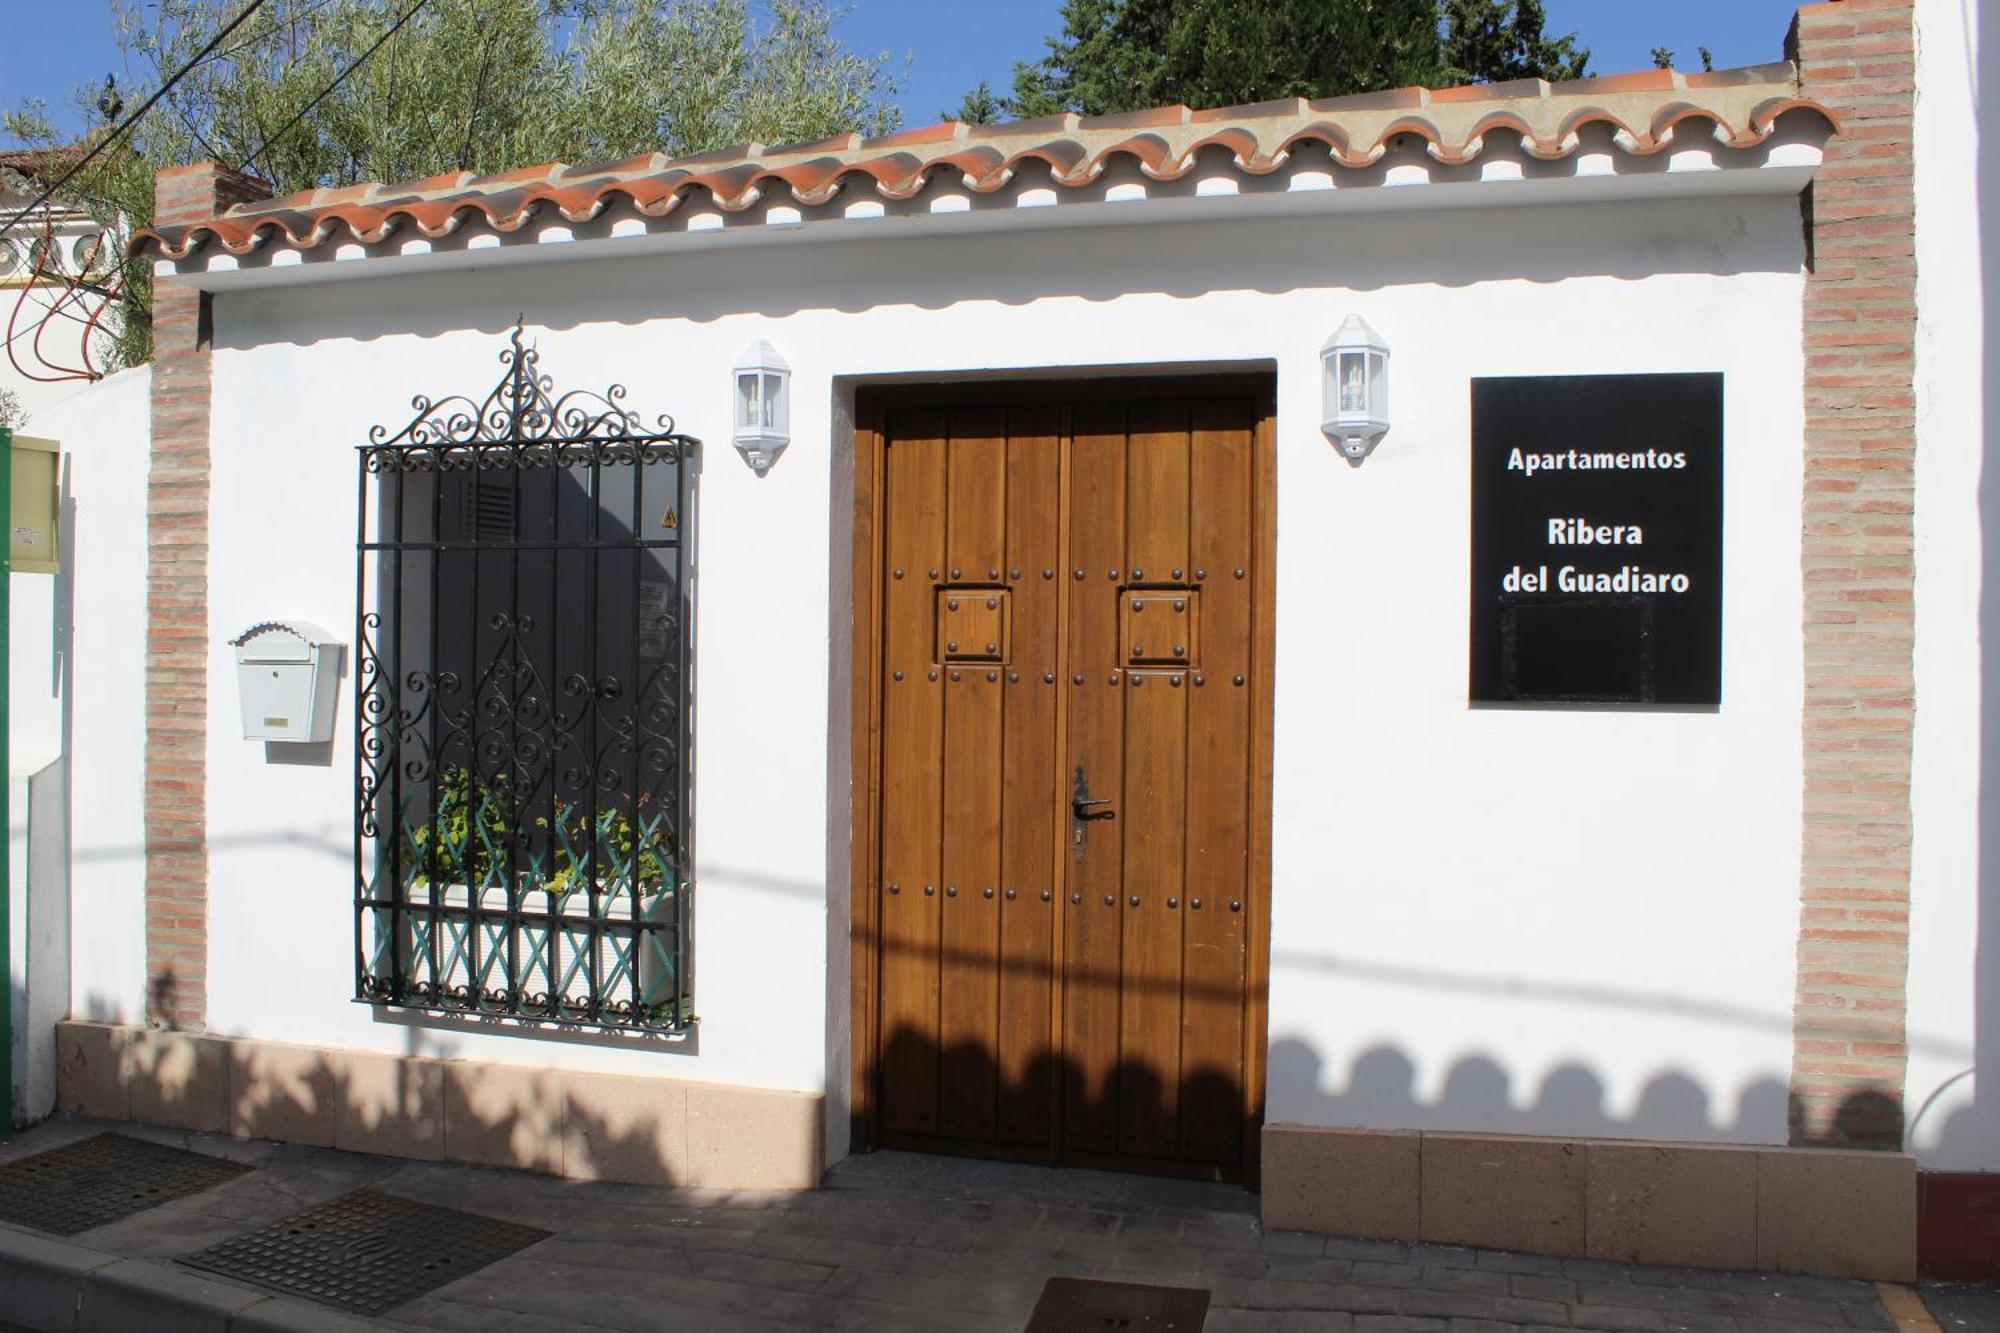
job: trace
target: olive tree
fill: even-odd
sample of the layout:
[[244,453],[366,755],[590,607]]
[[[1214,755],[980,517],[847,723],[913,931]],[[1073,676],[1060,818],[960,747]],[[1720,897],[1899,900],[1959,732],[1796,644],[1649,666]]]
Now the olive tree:
[[[205,160],[243,168],[283,194],[314,187],[415,179],[451,171],[490,172],[543,161],[599,162],[655,151],[688,155],[751,140],[773,144],[895,129],[900,75],[888,55],[850,51],[836,32],[842,11],[823,0],[767,0],[757,22],[746,0],[268,0],[63,191],[63,202],[84,207],[105,226],[128,230],[152,221],[152,176],[163,167]],[[148,71],[150,87],[76,90],[77,105],[93,123],[88,143],[110,133],[127,98],[135,105],[197,54],[250,0],[111,0],[119,42],[131,63]],[[114,365],[150,359],[151,277],[142,265],[121,265],[99,285],[118,290]],[[5,115],[5,130],[30,145],[60,142],[43,106],[31,103]]]

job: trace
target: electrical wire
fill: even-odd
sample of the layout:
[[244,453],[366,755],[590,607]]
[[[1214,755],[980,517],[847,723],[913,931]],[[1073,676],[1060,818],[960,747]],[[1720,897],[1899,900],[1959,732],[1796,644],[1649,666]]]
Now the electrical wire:
[[266,0],[251,0],[241,12],[215,34],[206,45],[169,78],[131,115],[105,135],[58,179],[29,204],[15,213],[0,226],[0,239],[51,198],[111,144],[125,135],[138,120],[158,102],[182,79],[221,45],[224,40],[264,4]]
[[292,130],[314,109],[406,24],[427,4],[430,0],[415,0],[408,10],[372,44],[334,78],[330,84],[308,102],[278,131],[270,135],[244,159],[238,170],[247,171],[252,163],[274,143]]

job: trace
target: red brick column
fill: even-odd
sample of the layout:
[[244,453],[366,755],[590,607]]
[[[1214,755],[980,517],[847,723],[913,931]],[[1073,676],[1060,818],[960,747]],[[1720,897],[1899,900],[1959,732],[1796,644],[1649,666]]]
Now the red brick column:
[[[209,632],[207,609],[210,395],[208,296],[169,279],[156,283],[153,312],[154,357],[151,392],[151,467],[148,486],[148,582],[145,775],[144,779],[148,1020],[160,1026],[199,1028],[206,1022],[206,759]],[[262,183],[211,163],[165,170],[156,179],[155,224],[166,228],[212,218],[232,204],[269,195]]]
[[1837,0],[1800,9],[1791,38],[1806,94],[1828,106],[1842,122],[1807,201],[1811,264],[1805,295],[1804,734],[1804,831],[1792,1080],[1792,1142],[1897,1148],[1902,1140],[1911,823],[1909,793],[1913,713],[1915,251],[1912,146],[1915,40],[1912,0]]

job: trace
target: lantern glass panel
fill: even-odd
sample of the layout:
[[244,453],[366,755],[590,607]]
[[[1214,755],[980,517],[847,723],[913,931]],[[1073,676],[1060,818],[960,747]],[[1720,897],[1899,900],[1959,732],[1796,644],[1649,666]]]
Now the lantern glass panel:
[[1342,416],[1364,414],[1368,407],[1366,375],[1366,356],[1362,351],[1342,349],[1338,355],[1338,410]]
[[760,423],[764,429],[785,430],[788,404],[786,400],[784,376],[777,371],[767,370],[761,373],[762,386],[761,393],[762,417]]
[[1379,350],[1371,350],[1368,354],[1368,414],[1372,420],[1383,421],[1387,419],[1387,355]]

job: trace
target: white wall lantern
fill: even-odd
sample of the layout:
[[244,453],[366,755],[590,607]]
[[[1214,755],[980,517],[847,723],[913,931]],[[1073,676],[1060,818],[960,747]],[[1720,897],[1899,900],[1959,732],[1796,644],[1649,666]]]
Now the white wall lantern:
[[791,370],[784,358],[762,338],[747,346],[732,369],[733,392],[732,443],[759,477],[765,474],[790,442],[789,393]]
[[1381,337],[1359,315],[1350,315],[1322,348],[1322,430],[1353,466],[1365,460],[1389,429],[1387,367],[1390,349]]

